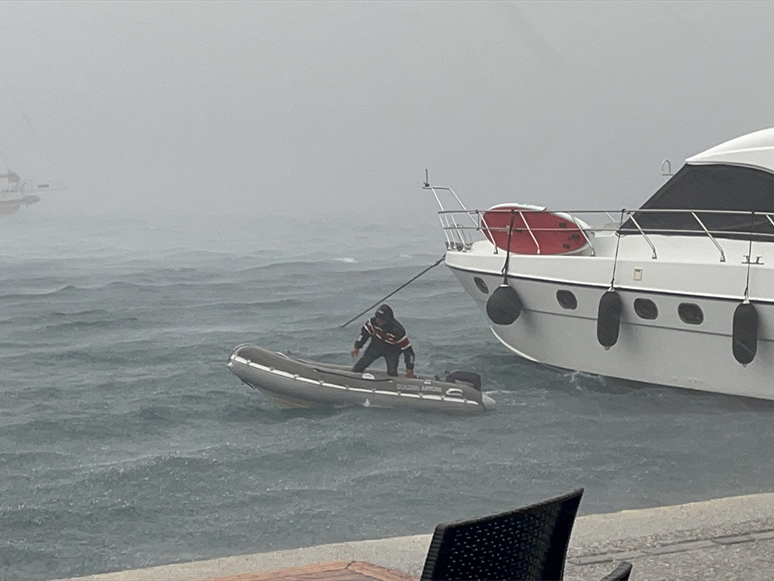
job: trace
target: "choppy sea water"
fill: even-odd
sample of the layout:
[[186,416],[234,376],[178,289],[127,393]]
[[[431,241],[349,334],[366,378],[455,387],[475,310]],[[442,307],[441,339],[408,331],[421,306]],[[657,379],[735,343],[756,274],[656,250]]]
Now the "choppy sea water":
[[465,368],[479,372],[498,407],[490,416],[464,417],[363,408],[298,411],[281,410],[230,374],[225,362],[233,347],[245,342],[328,362],[345,363],[363,317],[343,330],[339,325],[437,260],[443,253],[442,236],[431,215],[424,224],[369,223],[354,215],[298,220],[272,216],[144,217],[59,215],[41,204],[0,220],[0,579],[31,581],[326,543],[432,532],[437,523],[505,510],[583,486],[582,514],[666,505],[770,490],[774,479],[773,404],[654,386],[636,386],[537,366],[514,357],[487,331],[484,318],[443,265],[434,269],[390,300],[416,349],[420,374]]

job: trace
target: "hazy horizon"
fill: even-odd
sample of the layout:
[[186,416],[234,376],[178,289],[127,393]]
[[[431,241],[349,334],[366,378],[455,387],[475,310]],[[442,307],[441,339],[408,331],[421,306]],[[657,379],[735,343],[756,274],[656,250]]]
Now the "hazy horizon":
[[346,212],[359,216],[434,216],[433,198],[421,189],[427,167],[432,183],[453,187],[471,208],[512,201],[559,207],[636,207],[663,183],[659,166],[668,157],[675,172],[687,157],[735,136],[774,125],[774,116],[766,100],[774,82],[770,66],[774,4],[701,2],[605,3],[561,2],[429,3],[282,2],[176,3],[4,2],[0,6],[5,32],[0,38],[0,164],[28,176],[68,181],[69,191],[50,195],[27,212],[52,204],[68,211],[189,213],[297,213],[307,215]]

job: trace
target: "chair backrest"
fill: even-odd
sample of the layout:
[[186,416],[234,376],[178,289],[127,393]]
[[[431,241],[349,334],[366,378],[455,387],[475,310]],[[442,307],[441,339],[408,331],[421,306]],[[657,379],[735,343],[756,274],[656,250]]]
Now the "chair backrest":
[[600,581],[628,581],[629,579],[632,568],[632,564],[628,562],[623,561],[610,573],[601,579]]
[[475,579],[498,580],[510,579],[529,580],[560,580],[563,576],[566,554],[572,529],[583,492],[582,488],[565,495],[512,511],[462,522],[438,525],[435,530],[422,573],[421,581],[439,580],[454,581]]

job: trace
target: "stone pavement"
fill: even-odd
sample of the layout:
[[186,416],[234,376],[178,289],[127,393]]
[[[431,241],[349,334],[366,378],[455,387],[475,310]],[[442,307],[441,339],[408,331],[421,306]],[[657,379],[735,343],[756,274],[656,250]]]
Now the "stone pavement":
[[568,553],[565,577],[566,581],[582,581],[599,579],[609,572],[621,561],[630,561],[633,565],[631,580],[636,581],[695,580],[741,580],[760,581],[774,579],[774,494],[759,494],[675,506],[580,517],[576,524]]
[[[623,560],[633,563],[631,581],[720,580],[768,581],[774,578],[774,494],[756,494],[653,509],[632,510],[579,517],[574,526],[565,573],[566,581],[597,581]],[[201,581],[207,578],[232,576],[332,561],[362,561],[418,577],[421,573],[431,534],[333,544],[298,549],[232,557],[82,577],[76,581]]]

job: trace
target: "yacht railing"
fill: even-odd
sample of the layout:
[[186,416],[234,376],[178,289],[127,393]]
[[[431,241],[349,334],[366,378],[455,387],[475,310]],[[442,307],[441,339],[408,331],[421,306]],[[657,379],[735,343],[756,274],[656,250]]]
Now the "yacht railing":
[[[481,224],[485,223],[481,214],[478,210],[469,211],[464,205],[452,188],[446,187],[433,187],[426,183],[424,188],[431,190],[441,210],[438,214],[442,228],[446,237],[446,245],[447,249],[459,249],[457,250],[469,249],[472,245],[472,237],[469,232],[472,227],[466,227],[456,222],[456,217],[461,213],[467,215],[473,223],[473,230],[481,232]],[[445,210],[438,193],[439,192],[449,192],[460,209],[458,210]],[[475,214],[476,218],[472,218]]]
[[[450,250],[467,251],[472,248],[473,238],[476,233],[489,240],[487,233],[508,232],[510,226],[488,226],[483,214],[501,213],[522,218],[517,230],[527,230],[536,246],[536,254],[542,254],[538,234],[542,232],[567,232],[562,228],[542,228],[531,226],[525,216],[541,213],[561,214],[569,217],[584,234],[588,242],[591,256],[595,255],[594,233],[613,232],[617,235],[632,235],[641,237],[650,247],[652,259],[658,259],[658,252],[652,239],[653,235],[671,235],[704,236],[710,241],[718,252],[720,262],[726,262],[725,252],[718,240],[730,238],[752,241],[774,241],[774,213],[724,210],[682,209],[587,210],[570,209],[510,208],[483,210],[468,210],[451,188],[430,186],[424,188],[432,191],[441,209],[438,213],[440,222],[446,238],[446,248]],[[666,228],[659,226],[641,225],[637,217],[655,214],[673,214],[690,216],[697,228]],[[745,229],[713,228],[707,226],[710,217],[727,216],[737,225],[750,223],[750,227]],[[445,209],[438,192],[449,192],[459,209]],[[756,220],[766,222],[772,229],[772,233],[755,231]],[[608,223],[600,226],[589,226],[581,217],[590,221],[598,217],[607,218]],[[503,251],[493,244],[493,254]]]

